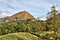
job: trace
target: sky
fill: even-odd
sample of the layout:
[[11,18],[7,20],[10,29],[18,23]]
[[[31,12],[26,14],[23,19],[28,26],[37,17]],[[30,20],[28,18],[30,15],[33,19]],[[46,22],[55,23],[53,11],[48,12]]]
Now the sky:
[[18,12],[25,11],[27,11],[28,12],[36,18],[41,18],[39,19],[45,20],[46,18],[47,13],[49,12],[53,4],[57,5],[56,6],[56,8],[59,12],[60,6],[60,0],[0,0],[0,18],[13,15],[14,14]]

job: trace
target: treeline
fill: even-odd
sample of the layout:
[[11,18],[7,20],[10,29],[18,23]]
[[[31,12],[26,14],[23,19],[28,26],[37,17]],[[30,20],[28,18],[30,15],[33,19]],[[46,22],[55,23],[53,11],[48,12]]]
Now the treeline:
[[[54,38],[55,34],[54,34],[54,26],[52,26],[53,24],[52,23],[54,22],[52,21],[52,23],[51,23],[51,21],[47,20],[46,21],[42,21],[42,20],[35,20],[35,21],[31,21],[31,20],[16,20],[16,21],[8,21],[9,22],[5,21],[0,23],[0,37],[1,35],[9,34],[9,33],[16,33],[16,32],[27,32],[37,36],[44,40],[46,39],[47,40],[53,39],[53,40],[56,39]],[[60,39],[60,36],[59,35],[60,33],[58,33],[60,30],[58,30],[58,31],[56,30],[57,31],[57,38]],[[51,24],[50,23],[51,23]],[[57,29],[57,28],[56,29]]]
[[20,21],[16,21],[14,22],[12,21],[0,23],[0,35],[4,35],[10,33],[23,32],[28,32],[33,34],[40,33],[40,32],[45,30],[44,24],[45,25],[44,21],[39,21],[35,20],[37,21],[25,20],[26,21],[22,20],[18,20]]

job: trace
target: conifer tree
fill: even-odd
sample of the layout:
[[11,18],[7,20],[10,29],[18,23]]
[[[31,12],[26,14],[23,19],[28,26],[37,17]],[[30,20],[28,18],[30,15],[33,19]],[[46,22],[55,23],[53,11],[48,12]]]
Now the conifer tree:
[[59,22],[60,18],[59,20],[59,14],[58,16],[59,12],[55,9],[57,8],[53,5],[51,9],[51,12],[48,13],[47,20],[47,26],[50,27],[50,30],[48,31],[52,30],[50,31],[54,31],[55,40],[57,40],[57,36],[56,36],[58,32],[58,29],[60,25],[60,20]]

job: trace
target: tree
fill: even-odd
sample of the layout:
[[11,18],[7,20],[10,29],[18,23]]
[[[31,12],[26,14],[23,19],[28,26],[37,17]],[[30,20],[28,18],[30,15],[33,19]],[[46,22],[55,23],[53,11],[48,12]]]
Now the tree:
[[49,27],[51,31],[54,31],[55,39],[56,40],[57,39],[57,35],[56,37],[58,30],[59,25],[60,27],[60,20],[59,22],[60,19],[58,14],[60,13],[56,10],[55,6],[52,6],[51,10],[52,11],[48,13],[47,22],[47,26]]

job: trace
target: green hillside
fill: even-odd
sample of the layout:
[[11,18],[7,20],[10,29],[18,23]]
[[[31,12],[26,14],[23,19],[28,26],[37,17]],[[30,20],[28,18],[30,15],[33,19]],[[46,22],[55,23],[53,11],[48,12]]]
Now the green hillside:
[[21,33],[13,33],[1,36],[0,35],[0,40],[40,40],[38,37],[29,33],[25,33],[23,32]]

